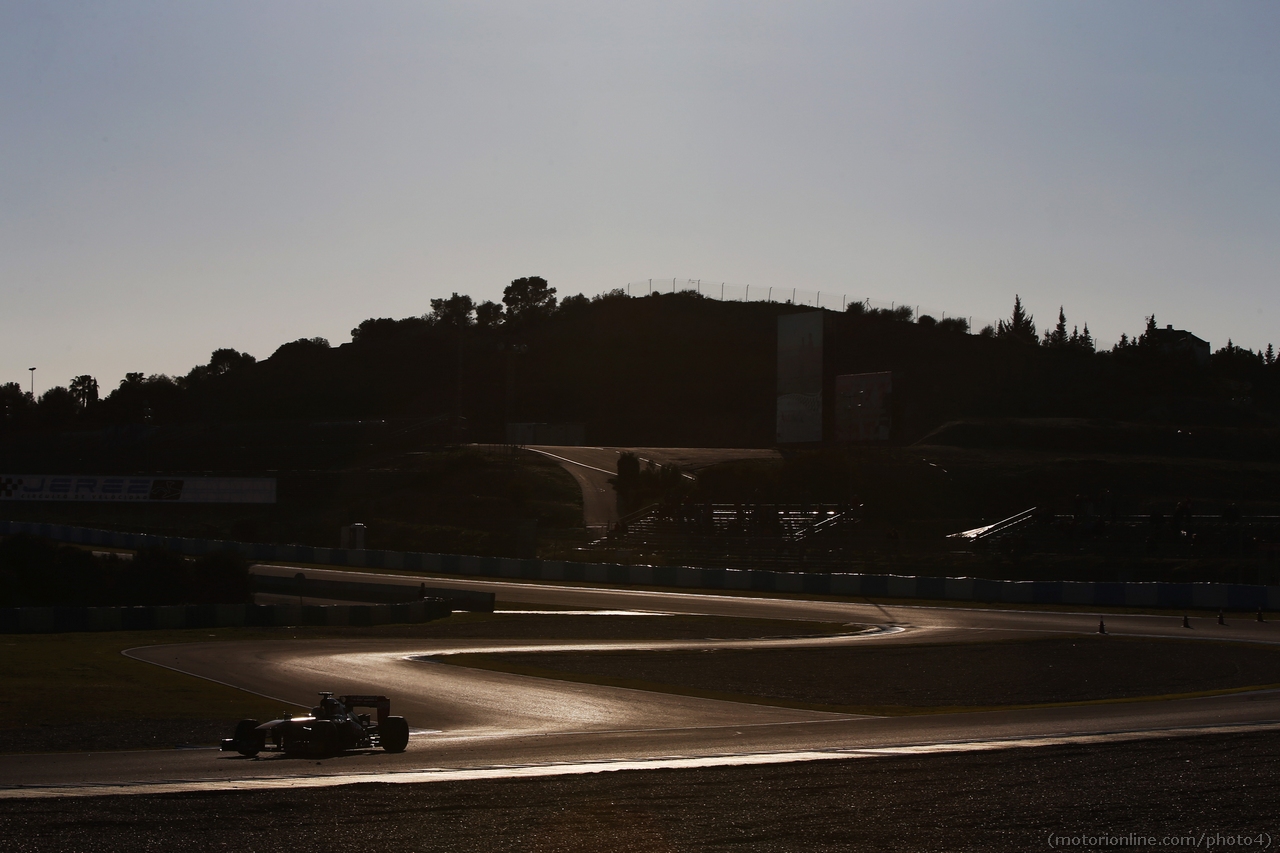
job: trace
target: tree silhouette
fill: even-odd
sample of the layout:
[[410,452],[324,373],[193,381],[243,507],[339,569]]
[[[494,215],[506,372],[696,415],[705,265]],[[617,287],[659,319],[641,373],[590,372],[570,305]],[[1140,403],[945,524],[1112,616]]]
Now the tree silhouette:
[[37,406],[38,414],[41,424],[47,428],[54,429],[62,429],[70,425],[79,411],[79,404],[75,396],[64,386],[55,386],[41,395]]
[[471,326],[474,322],[475,304],[471,297],[454,292],[449,298],[436,298],[430,300],[431,312],[428,318],[433,324],[456,328],[465,328]]
[[222,375],[255,364],[256,360],[253,356],[247,353],[242,353],[230,348],[221,348],[214,351],[211,355],[208,367],[211,374],[216,375]]
[[35,404],[30,394],[22,388],[20,384],[15,382],[10,382],[0,385],[0,429],[13,429],[23,427],[30,420]]
[[559,310],[562,312],[568,312],[579,311],[588,308],[592,302],[584,295],[580,293],[578,295],[565,297],[560,303]]
[[1074,327],[1068,343],[1068,347],[1092,354],[1096,351],[1096,347],[1086,322],[1082,333]]
[[1067,347],[1070,342],[1074,339],[1078,339],[1078,334],[1074,334],[1074,338],[1069,338],[1067,332],[1065,314],[1062,306],[1060,306],[1059,316],[1057,324],[1053,329],[1046,329],[1044,336],[1043,345],[1047,347],[1062,349]]
[[618,513],[625,515],[639,508],[640,473],[641,469],[639,458],[633,453],[623,451],[617,461],[617,476],[608,480],[615,489]]
[[504,309],[503,304],[485,301],[476,306],[476,324],[479,328],[488,329],[496,328],[502,324]]
[[1038,344],[1038,336],[1033,316],[1025,312],[1019,295],[1015,295],[1015,302],[1010,321],[999,320],[995,332],[995,336],[1032,345]]
[[[389,318],[371,318],[360,323],[351,333],[353,343],[360,342],[391,341],[429,329],[432,323],[422,317],[409,317],[401,320]],[[297,343],[308,339],[300,339]],[[309,339],[313,341],[323,339]]]
[[81,409],[86,409],[98,402],[99,394],[99,387],[95,378],[89,375],[82,375],[75,378],[70,382],[69,391]]
[[531,321],[549,316],[556,307],[555,288],[549,287],[546,280],[538,276],[515,279],[504,289],[503,302],[506,306],[508,319],[517,322]]
[[1137,339],[1136,343],[1140,346],[1154,346],[1156,342],[1157,327],[1154,313],[1146,318],[1146,326],[1145,330]]

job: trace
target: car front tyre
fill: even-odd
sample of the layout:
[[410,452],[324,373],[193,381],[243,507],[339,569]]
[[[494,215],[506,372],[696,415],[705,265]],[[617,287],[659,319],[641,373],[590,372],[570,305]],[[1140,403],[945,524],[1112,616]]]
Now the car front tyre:
[[236,745],[236,751],[244,757],[254,757],[259,753],[264,745],[264,734],[256,731],[259,724],[257,720],[249,719],[244,719],[237,724],[233,739]]

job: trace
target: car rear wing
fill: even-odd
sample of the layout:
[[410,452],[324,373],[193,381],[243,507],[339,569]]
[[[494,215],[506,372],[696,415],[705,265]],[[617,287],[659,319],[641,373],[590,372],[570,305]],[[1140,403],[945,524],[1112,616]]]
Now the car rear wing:
[[376,708],[378,724],[382,725],[390,714],[390,701],[388,697],[379,695],[347,695],[336,698],[348,709],[361,708]]

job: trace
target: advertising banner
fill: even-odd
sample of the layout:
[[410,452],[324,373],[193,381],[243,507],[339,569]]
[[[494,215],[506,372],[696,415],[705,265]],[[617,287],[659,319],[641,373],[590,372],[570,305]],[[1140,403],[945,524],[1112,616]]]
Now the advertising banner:
[[240,503],[276,503],[276,480],[271,478],[151,477],[141,476],[63,475],[0,474],[0,501],[104,501],[129,502]]
[[824,319],[823,311],[779,315],[777,322],[777,385],[776,434],[778,443],[818,442],[822,440],[823,329]]

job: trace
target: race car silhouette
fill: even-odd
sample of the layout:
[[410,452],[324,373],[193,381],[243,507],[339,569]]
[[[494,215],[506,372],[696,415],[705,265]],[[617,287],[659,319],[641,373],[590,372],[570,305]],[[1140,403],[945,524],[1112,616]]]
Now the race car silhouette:
[[[390,715],[390,701],[386,696],[366,695],[350,695],[335,697],[329,692],[322,692],[320,704],[314,707],[308,715],[287,713],[279,718],[263,724],[251,719],[242,720],[237,724],[233,737],[221,741],[221,751],[234,751],[249,758],[263,751],[279,751],[291,757],[310,757],[330,755],[343,750],[380,747],[390,753],[404,752],[408,744],[409,728],[404,718]],[[371,708],[376,710],[376,720],[367,713],[355,713],[356,708]]]

